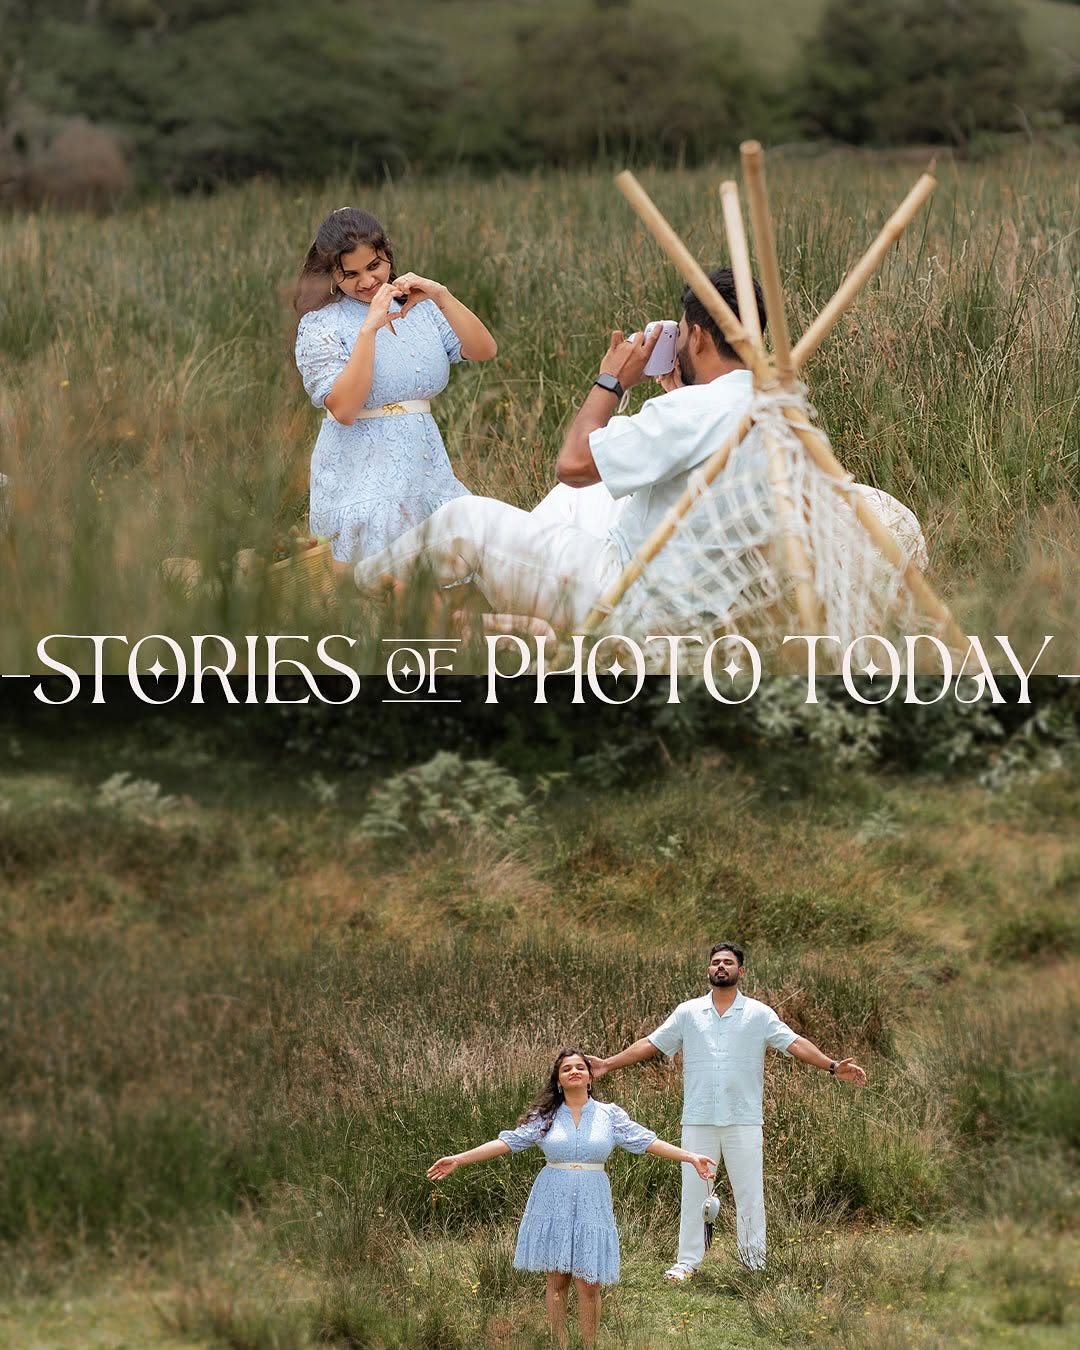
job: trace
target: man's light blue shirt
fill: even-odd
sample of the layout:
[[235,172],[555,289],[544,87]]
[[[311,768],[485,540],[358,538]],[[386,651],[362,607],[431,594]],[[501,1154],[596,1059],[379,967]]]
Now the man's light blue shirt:
[[723,1125],[762,1125],[763,1082],[765,1049],[768,1045],[785,1054],[798,1037],[768,1005],[737,992],[734,1001],[722,1015],[716,1011],[711,994],[681,1003],[663,1024],[647,1037],[661,1052],[669,1057],[683,1050],[684,1103],[682,1124]]

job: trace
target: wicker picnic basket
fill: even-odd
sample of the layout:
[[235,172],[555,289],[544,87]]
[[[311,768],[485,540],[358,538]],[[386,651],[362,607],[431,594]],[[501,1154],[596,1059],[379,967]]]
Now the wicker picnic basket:
[[291,557],[270,565],[269,572],[271,586],[277,599],[284,603],[301,604],[321,604],[326,602],[334,592],[334,575],[331,544],[321,543],[313,547],[297,551]]

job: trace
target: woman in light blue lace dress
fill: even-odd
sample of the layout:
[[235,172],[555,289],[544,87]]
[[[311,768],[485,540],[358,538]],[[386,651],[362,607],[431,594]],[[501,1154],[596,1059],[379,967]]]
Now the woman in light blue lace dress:
[[429,403],[448,383],[450,364],[465,359],[483,361],[496,355],[496,344],[483,323],[443,285],[414,273],[395,274],[393,248],[381,224],[367,212],[343,207],[324,219],[310,248],[297,285],[294,303],[299,320],[294,354],[311,403],[327,412],[312,454],[310,486],[310,527],[314,533],[331,537],[334,560],[343,565],[375,553],[451,499],[469,493],[454,475]]
[[566,1299],[572,1279],[576,1287],[580,1330],[586,1346],[593,1343],[599,1323],[601,1286],[619,1280],[620,1252],[605,1161],[615,1147],[691,1164],[706,1181],[715,1171],[715,1161],[660,1140],[654,1132],[633,1121],[621,1107],[592,1099],[592,1071],[583,1052],[571,1047],[560,1050],[544,1091],[523,1115],[516,1129],[501,1131],[498,1138],[463,1153],[440,1158],[427,1173],[430,1180],[441,1180],[460,1166],[538,1145],[547,1159],[533,1185],[519,1230],[514,1260],[516,1269],[547,1272],[546,1306],[552,1331],[562,1345],[566,1339]]

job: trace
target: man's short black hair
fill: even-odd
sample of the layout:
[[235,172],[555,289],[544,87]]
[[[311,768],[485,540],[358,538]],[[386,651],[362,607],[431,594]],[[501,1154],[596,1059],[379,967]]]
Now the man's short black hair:
[[740,967],[745,966],[744,954],[744,950],[740,945],[726,941],[715,943],[710,952],[710,960],[717,952],[726,950],[732,952],[736,957]]
[[[697,325],[709,334],[719,355],[725,359],[740,360],[739,356],[727,342],[717,323],[689,286],[683,291],[682,304],[688,326]],[[709,278],[718,292],[735,314],[739,316],[738,305],[732,270],[728,267],[721,267],[710,272]],[[761,285],[755,278],[753,283],[761,331],[765,333],[766,319],[764,298]]]

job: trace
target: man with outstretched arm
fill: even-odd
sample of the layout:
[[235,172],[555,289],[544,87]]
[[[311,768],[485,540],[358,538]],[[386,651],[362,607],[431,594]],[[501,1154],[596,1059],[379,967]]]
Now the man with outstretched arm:
[[[682,1118],[682,1147],[723,1159],[735,1200],[738,1256],[749,1269],[764,1269],[766,1242],[763,1183],[762,1122],[764,1054],[768,1046],[861,1088],[866,1083],[866,1072],[851,1059],[834,1060],[785,1024],[771,1007],[740,992],[737,985],[745,972],[743,949],[735,943],[721,942],[712,947],[708,968],[710,994],[681,1003],[661,1026],[620,1053],[605,1059],[589,1057],[594,1079],[660,1053],[670,1056],[683,1051],[684,1103]],[[705,1248],[702,1208],[709,1189],[691,1168],[682,1167],[682,1202],[678,1258],[665,1277],[675,1281],[689,1280],[702,1261]]]

